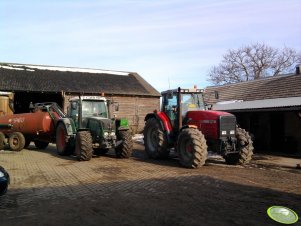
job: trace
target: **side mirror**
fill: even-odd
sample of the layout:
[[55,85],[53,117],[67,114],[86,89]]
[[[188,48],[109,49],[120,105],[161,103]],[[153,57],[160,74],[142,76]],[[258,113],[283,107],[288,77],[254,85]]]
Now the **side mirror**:
[[71,102],[71,108],[72,110],[76,110],[77,108],[77,102]]

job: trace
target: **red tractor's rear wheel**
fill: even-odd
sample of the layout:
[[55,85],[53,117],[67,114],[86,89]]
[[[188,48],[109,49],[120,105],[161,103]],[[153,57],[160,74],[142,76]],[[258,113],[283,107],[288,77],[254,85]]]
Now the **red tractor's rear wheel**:
[[144,140],[145,150],[149,158],[158,159],[167,158],[169,155],[168,145],[166,136],[161,125],[158,121],[158,120],[154,118],[151,118],[147,120],[144,130],[143,135],[144,133]]
[[190,168],[196,168],[200,166],[204,165],[207,158],[207,146],[206,141],[204,136],[199,130],[192,128],[186,128],[181,131],[179,136],[178,138],[177,149],[179,156],[180,163],[185,167]]
[[14,151],[20,151],[24,148],[25,144],[25,138],[23,134],[19,132],[15,132],[11,134],[10,133],[9,140],[9,145],[11,150]]

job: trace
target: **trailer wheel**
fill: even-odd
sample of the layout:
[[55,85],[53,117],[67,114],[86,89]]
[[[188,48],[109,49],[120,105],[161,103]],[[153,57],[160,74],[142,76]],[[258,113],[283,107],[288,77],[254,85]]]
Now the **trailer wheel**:
[[151,158],[156,159],[166,159],[169,155],[168,145],[166,136],[161,125],[160,124],[157,119],[153,118],[151,118],[146,121],[145,127],[143,132],[144,136],[144,142],[146,154]]
[[230,154],[229,154],[224,157],[227,164],[232,165],[243,165],[248,163],[252,159],[253,151],[253,143],[251,137],[247,131],[243,129],[238,127],[236,130],[237,145],[238,153]]
[[64,155],[70,155],[72,152],[72,148],[69,143],[69,140],[65,126],[63,123],[59,123],[56,130],[56,146],[58,154],[63,156]]
[[78,133],[77,131],[76,138],[75,153],[79,161],[89,161],[92,157],[93,153],[92,142],[92,137],[89,131],[79,131]]
[[35,146],[39,149],[43,149],[47,148],[47,147],[49,143],[49,142],[40,141],[36,140],[37,141],[34,141]]
[[133,144],[132,137],[129,131],[119,131],[117,135],[118,141],[122,141],[122,143],[118,146],[115,149],[115,153],[118,158],[128,158],[131,156],[133,148]]
[[4,147],[6,143],[5,142],[5,136],[1,131],[0,133],[0,149],[1,151]]
[[23,134],[19,132],[15,132],[11,134],[10,133],[9,140],[9,145],[11,150],[14,151],[20,151],[24,148],[25,144],[25,138]]
[[196,168],[200,166],[204,165],[207,158],[207,146],[206,141],[204,136],[199,130],[191,128],[186,128],[181,131],[179,136],[178,139],[177,150],[179,154],[179,158],[181,165],[182,165],[187,168]]

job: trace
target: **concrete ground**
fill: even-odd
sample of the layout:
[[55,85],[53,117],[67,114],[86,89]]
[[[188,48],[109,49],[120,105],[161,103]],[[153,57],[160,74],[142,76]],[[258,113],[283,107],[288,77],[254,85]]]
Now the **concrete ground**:
[[56,154],[55,146],[51,145],[45,150],[37,150],[33,145],[26,150],[20,152],[0,151],[0,163],[9,173],[11,177],[11,182],[8,193],[0,198],[0,225],[277,225],[265,215],[267,208],[273,205],[283,205],[291,208],[301,215],[301,169],[297,169],[301,160],[274,156],[256,155],[250,164],[246,166],[230,166],[225,164],[222,158],[213,155],[202,168],[193,170],[180,167],[176,158],[163,161],[150,160],[146,158],[143,145],[136,143],[133,155],[130,159],[116,159],[113,151],[104,156],[94,157],[90,162],[77,162],[73,156],[63,157]]

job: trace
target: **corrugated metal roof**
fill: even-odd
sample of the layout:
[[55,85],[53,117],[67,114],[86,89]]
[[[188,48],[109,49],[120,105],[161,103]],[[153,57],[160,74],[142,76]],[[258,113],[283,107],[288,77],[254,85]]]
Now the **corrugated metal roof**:
[[269,99],[250,101],[246,101],[238,102],[223,104],[222,103],[218,104],[218,103],[213,105],[213,110],[225,110],[223,111],[232,110],[236,110],[253,109],[257,109],[276,108],[291,107],[296,106],[300,106],[301,108],[301,97],[292,97],[288,98],[281,98]]
[[[256,80],[238,83],[219,86],[210,87],[206,87],[205,92],[205,101],[209,104],[215,104],[216,102],[234,100],[252,101],[259,100],[280,98],[301,97],[301,74],[291,74],[289,75],[284,75],[274,76]],[[219,99],[215,99],[215,94],[217,91],[219,95]]]

